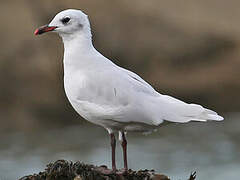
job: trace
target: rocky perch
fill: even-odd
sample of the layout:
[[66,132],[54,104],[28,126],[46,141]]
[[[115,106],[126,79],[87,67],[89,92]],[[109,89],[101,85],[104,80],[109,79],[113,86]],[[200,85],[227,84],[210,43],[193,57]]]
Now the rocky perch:
[[[36,174],[25,176],[19,179],[20,180],[169,180],[171,179],[167,176],[161,174],[157,174],[154,170],[143,170],[135,171],[131,170],[131,169],[125,172],[117,171],[119,172],[114,173],[109,169],[105,166],[97,166],[85,164],[79,161],[75,163],[64,160],[59,160],[55,162],[48,164],[45,170],[45,171]],[[188,180],[195,180],[196,176],[196,171],[189,176]]]

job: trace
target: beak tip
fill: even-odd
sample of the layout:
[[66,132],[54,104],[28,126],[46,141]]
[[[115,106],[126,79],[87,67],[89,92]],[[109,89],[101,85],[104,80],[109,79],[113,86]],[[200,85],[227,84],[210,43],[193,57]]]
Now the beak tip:
[[39,29],[36,29],[34,32],[35,35],[39,35]]
[[43,26],[35,30],[34,33],[35,35],[39,35],[44,33],[47,32],[55,30],[57,27],[58,26],[50,26],[47,25]]

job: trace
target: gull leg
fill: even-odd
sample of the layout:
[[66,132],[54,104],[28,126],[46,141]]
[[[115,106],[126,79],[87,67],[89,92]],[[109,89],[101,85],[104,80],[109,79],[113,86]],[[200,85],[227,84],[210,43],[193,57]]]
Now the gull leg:
[[125,133],[123,131],[121,132],[122,138],[122,143],[121,143],[123,151],[124,166],[124,170],[128,170],[127,155],[127,142]]
[[110,133],[111,141],[112,155],[112,170],[115,171],[116,171],[116,165],[115,156],[116,144],[116,140],[114,134],[115,133]]

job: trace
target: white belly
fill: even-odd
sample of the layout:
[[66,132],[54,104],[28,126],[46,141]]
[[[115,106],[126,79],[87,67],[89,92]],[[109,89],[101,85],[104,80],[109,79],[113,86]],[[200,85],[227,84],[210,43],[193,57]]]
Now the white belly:
[[68,76],[64,76],[64,88],[68,99],[73,107],[82,117],[91,122],[99,125],[106,126],[108,122],[114,116],[115,118],[119,117],[117,112],[122,113],[118,110],[119,106],[116,105],[113,95],[111,95],[115,92],[108,92],[107,88],[104,88],[104,86],[98,87],[95,82],[91,82],[91,77],[86,77],[86,75],[79,72]]
[[[151,125],[151,121],[148,123],[144,123],[150,118],[142,111],[142,107],[140,104],[141,100],[138,101],[135,99],[126,98],[128,91],[122,91],[123,93],[117,90],[117,96],[114,90],[115,84],[108,84],[101,79],[101,75],[93,77],[92,78],[93,74],[84,74],[80,72],[70,75],[64,77],[64,86],[66,94],[71,104],[76,111],[85,119],[93,123],[104,127],[110,129],[115,130],[138,131],[148,131],[155,127]],[[98,82],[91,80],[97,78]]]

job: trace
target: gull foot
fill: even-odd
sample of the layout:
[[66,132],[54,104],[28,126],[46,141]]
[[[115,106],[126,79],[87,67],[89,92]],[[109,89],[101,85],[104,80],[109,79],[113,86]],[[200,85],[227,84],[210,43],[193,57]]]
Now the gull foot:
[[116,174],[116,170],[108,169],[107,166],[103,165],[101,166],[96,168],[95,170],[105,175]]
[[127,174],[129,170],[128,170],[124,168],[122,169],[120,169],[116,171],[116,174],[119,175],[126,175]]

